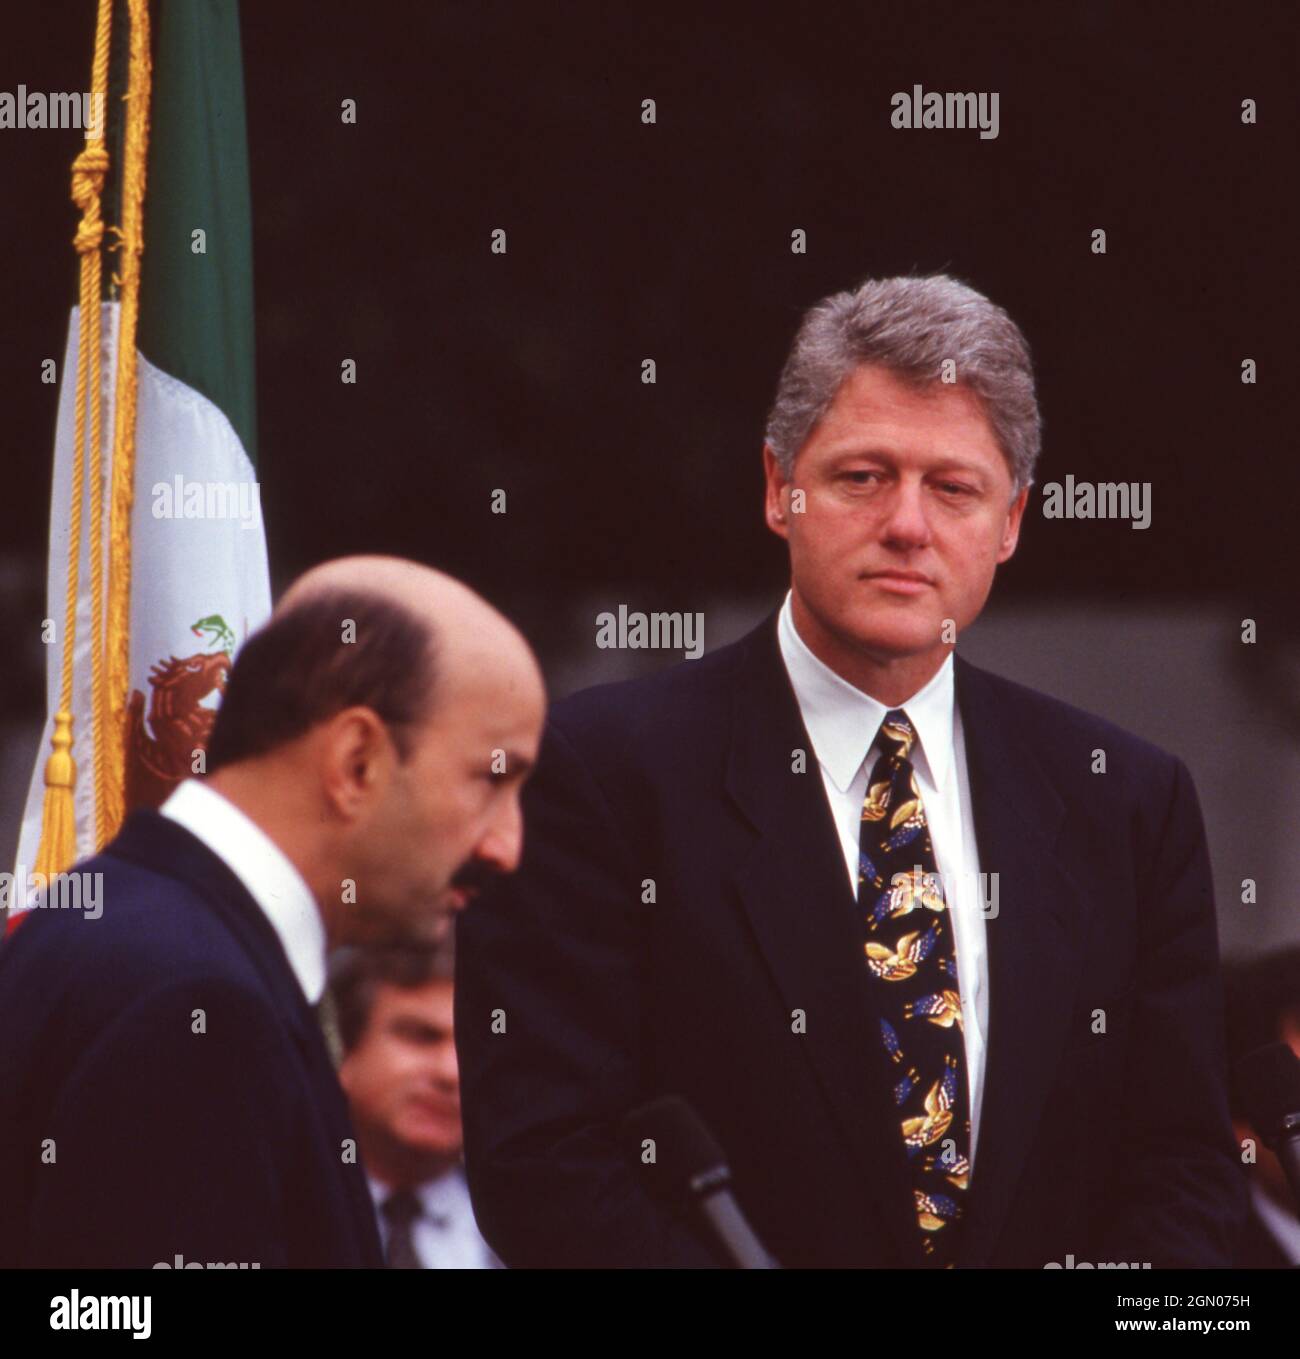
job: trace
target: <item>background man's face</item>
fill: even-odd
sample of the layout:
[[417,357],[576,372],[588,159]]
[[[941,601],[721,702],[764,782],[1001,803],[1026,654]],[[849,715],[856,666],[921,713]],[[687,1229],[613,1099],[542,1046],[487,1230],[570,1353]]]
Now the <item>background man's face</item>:
[[[768,526],[789,542],[796,620],[815,634],[805,638],[819,655],[842,653],[866,655],[877,662],[946,652],[941,631],[946,618],[960,631],[977,617],[989,593],[996,566],[1014,552],[1028,488],[1011,501],[1011,475],[976,395],[962,385],[935,384],[920,391],[878,365],[862,365],[851,374],[797,455],[788,483],[766,450]],[[804,512],[792,512],[791,491],[805,492]],[[886,574],[896,571],[921,578],[910,581]]]
[[379,983],[367,1027],[340,1067],[340,1079],[351,1104],[354,1119],[365,1138],[379,1138],[410,1153],[429,1156],[433,1160],[453,1160],[461,1153],[462,1141],[457,1060],[453,1040],[453,983],[449,980],[435,980],[411,989]]

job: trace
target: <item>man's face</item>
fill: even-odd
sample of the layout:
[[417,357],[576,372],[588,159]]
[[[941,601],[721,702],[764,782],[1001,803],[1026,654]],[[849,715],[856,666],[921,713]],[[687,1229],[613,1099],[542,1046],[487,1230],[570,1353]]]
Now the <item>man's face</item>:
[[378,984],[368,1024],[354,1048],[345,1057],[338,1075],[350,1101],[355,1122],[365,1135],[381,1138],[407,1152],[437,1160],[454,1159],[461,1153],[462,1141],[457,1060],[453,1040],[453,983],[448,980],[434,980],[411,990],[389,984]]
[[[839,670],[836,658],[866,657],[880,665],[902,658],[930,658],[937,665],[955,638],[942,639],[945,619],[959,632],[978,616],[989,593],[996,566],[1014,553],[1028,488],[1011,501],[1011,475],[977,397],[964,386],[936,384],[919,391],[879,365],[861,365],[846,379],[826,413],[797,454],[789,481],[783,477],[769,448],[765,450],[767,523],[789,543],[796,622],[812,650]],[[796,491],[804,492],[802,513],[791,500]]]
[[529,664],[463,665],[440,679],[432,719],[409,731],[410,748],[406,762],[392,765],[391,778],[364,825],[358,828],[358,857],[366,866],[364,881],[358,877],[356,905],[344,908],[350,915],[347,939],[360,943],[436,942],[447,934],[453,917],[495,876],[516,870],[524,843],[520,791],[536,759],[545,707],[544,689]]

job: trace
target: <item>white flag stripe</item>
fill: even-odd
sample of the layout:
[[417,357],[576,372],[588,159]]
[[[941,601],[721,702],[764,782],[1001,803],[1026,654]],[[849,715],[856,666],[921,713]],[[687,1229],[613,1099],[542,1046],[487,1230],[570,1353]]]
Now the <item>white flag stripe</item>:
[[[186,743],[179,727],[157,729],[149,719],[151,669],[172,657],[211,656],[225,645],[236,646],[269,615],[271,601],[264,528],[253,466],[226,415],[205,396],[138,356],[137,421],[132,525],[131,690],[141,694],[145,717],[138,738],[149,750],[174,759]],[[73,442],[78,326],[78,308],[71,312],[56,430],[47,596],[57,641],[47,657],[47,716],[19,841],[18,862],[29,867],[36,862],[44,796],[44,771],[59,695],[67,572],[68,514]],[[89,519],[86,513],[82,547],[74,671],[74,754],[77,770],[75,797],[78,857],[94,852],[93,732],[90,695]],[[111,438],[118,304],[103,306],[101,381],[105,440]],[[204,619],[222,619],[230,634],[224,634],[215,622],[197,636],[191,626]],[[111,450],[106,448],[103,463],[105,506],[111,479]],[[202,707],[215,708],[215,691],[201,695]]]

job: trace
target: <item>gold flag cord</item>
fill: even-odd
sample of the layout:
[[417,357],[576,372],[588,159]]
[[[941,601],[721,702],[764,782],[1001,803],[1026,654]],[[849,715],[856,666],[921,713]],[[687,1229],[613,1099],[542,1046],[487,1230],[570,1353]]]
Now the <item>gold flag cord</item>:
[[130,602],[132,561],[130,528],[133,499],[137,397],[137,331],[151,80],[148,0],[129,0],[130,27],[126,121],[121,180],[121,226],[118,232],[120,303],[115,391],[109,548],[109,588],[104,638],[108,701],[104,769],[97,772],[98,837],[101,845],[116,834],[125,814],[126,702],[130,684]]
[[[103,234],[100,197],[110,161],[104,143],[112,0],[99,0],[91,84],[92,116],[88,121],[86,144],[73,163],[71,198],[83,214],[73,241],[80,258],[78,363],[76,379],[72,481],[70,494],[67,580],[59,705],[53,720],[52,753],[46,762],[42,829],[35,870],[48,876],[66,870],[76,858],[75,769],[72,753],[74,659],[86,461],[86,402],[89,394],[91,435],[92,523],[101,519],[101,386],[99,375],[101,264],[100,250]],[[92,617],[92,703],[96,718],[101,711],[103,675]],[[102,588],[102,559],[92,546],[90,553],[92,596]]]
[[131,554],[130,521],[133,499],[137,379],[136,346],[150,87],[148,0],[129,0],[130,30],[122,175],[122,221],[114,247],[121,252],[119,321],[114,396],[112,477],[109,492],[108,578],[105,582],[104,540],[101,343],[102,223],[101,196],[110,162],[105,143],[108,75],[113,0],[99,0],[90,91],[95,112],[88,121],[86,144],[73,163],[71,198],[82,214],[73,243],[80,258],[78,351],[64,628],[59,697],[46,767],[41,835],[34,869],[48,876],[68,869],[77,857],[73,744],[74,670],[85,482],[90,479],[90,539],[88,555],[91,593],[90,654],[97,847],[103,845],[119,828],[125,809],[126,701],[129,679]]

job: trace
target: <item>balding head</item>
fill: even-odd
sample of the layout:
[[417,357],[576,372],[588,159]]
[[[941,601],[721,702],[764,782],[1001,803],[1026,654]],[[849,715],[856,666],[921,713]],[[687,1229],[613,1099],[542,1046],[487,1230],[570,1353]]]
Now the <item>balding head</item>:
[[299,604],[343,594],[363,594],[407,612],[422,623],[438,657],[438,682],[441,688],[454,691],[466,683],[480,683],[486,671],[507,668],[522,683],[541,677],[530,647],[516,627],[500,612],[460,580],[431,567],[405,559],[378,555],[360,555],[327,561],[307,571],[285,593],[275,613],[291,610]]
[[514,871],[523,844],[518,794],[536,758],[545,706],[544,684],[529,646],[510,622],[466,585],[428,567],[395,558],[362,556],[331,561],[309,571],[286,592],[268,623],[247,641],[235,660],[208,748],[207,766],[214,785],[274,835],[312,882],[333,942],[397,942],[431,935],[431,927],[465,904],[491,875]]
[[402,558],[377,555],[360,555],[330,560],[308,570],[290,586],[275,609],[276,616],[289,612],[299,605],[335,593],[359,593],[381,597],[425,619],[431,626],[488,626],[515,632],[511,624],[494,608],[462,582],[431,567]]
[[490,672],[504,672],[522,687],[541,680],[529,645],[509,620],[461,581],[423,564],[388,556],[354,556],[328,561],[308,570],[286,590],[266,626],[252,636],[235,662],[207,752],[210,773],[237,761],[264,755],[350,705],[368,705],[390,726],[403,759],[408,751],[407,730]]

